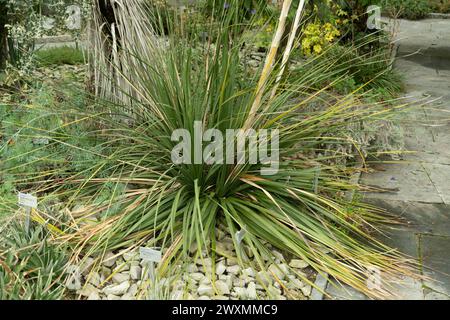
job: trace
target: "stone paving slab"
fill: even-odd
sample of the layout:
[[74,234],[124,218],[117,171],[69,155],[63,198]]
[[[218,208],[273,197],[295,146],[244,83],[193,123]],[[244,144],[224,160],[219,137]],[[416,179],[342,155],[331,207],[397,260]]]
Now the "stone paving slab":
[[424,163],[450,165],[450,149],[449,145],[450,141],[450,126],[447,128],[433,128],[433,135],[430,134],[426,135],[410,135],[405,137],[405,149],[412,152],[411,153],[407,153],[402,156],[403,160],[419,163]]
[[376,172],[362,175],[360,183],[363,185],[390,190],[389,192],[368,192],[364,193],[364,198],[371,198],[391,200],[407,201],[429,203],[443,203],[443,200],[437,191],[435,186],[430,179],[429,175],[422,165],[417,163],[400,162],[396,163],[387,163],[376,166]]
[[440,293],[433,291],[428,291],[430,292],[426,293],[424,299],[427,300],[450,300],[450,296]]
[[431,235],[421,235],[420,238],[421,257],[424,268],[423,274],[433,280],[425,280],[423,284],[437,292],[448,295],[450,295],[450,237],[446,237]]
[[[410,240],[415,238],[415,234],[422,233],[426,233],[446,236],[450,236],[450,206],[443,204],[434,204],[414,202],[376,199],[371,199],[366,201],[377,207],[386,209],[390,213],[404,220],[405,225],[397,229],[391,231],[390,235],[388,231],[388,235],[392,236],[392,232],[397,232],[395,239],[391,241],[387,240],[391,246],[397,246],[403,242],[404,237],[406,237]],[[417,253],[417,246],[414,246],[413,250],[403,246],[404,252],[410,255],[416,251]]]
[[347,285],[342,285],[334,280],[329,281],[328,283],[326,292],[331,296],[331,300],[368,300],[368,297],[363,294],[360,292]]
[[[420,262],[423,274],[427,279],[419,281],[407,278],[393,289],[400,299],[427,300],[450,300],[450,294],[450,20],[424,20],[416,21],[400,20],[398,37],[398,55],[394,66],[404,77],[407,99],[419,106],[413,109],[407,109],[402,118],[402,124],[405,134],[406,150],[415,152],[402,155],[403,161],[370,165],[374,172],[362,174],[360,184],[389,189],[387,193],[367,192],[363,194],[364,201],[383,208],[408,222],[397,228],[384,228],[384,235],[379,237],[383,242],[395,248]],[[336,288],[330,284],[326,290],[338,299],[364,299],[366,298],[344,286]],[[427,99],[430,103],[422,107]]]
[[395,297],[394,300],[424,300],[424,294],[422,282],[418,280],[407,277],[403,277],[398,284],[394,284],[391,291]]
[[433,184],[437,190],[440,196],[443,200],[445,204],[450,204],[450,165],[424,163],[423,165],[429,176]]

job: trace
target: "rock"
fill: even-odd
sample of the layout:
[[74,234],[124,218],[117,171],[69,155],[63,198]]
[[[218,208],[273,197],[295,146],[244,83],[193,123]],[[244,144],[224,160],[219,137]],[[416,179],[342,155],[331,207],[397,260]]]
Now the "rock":
[[124,282],[130,279],[130,274],[128,273],[117,273],[112,276],[112,281],[115,283],[119,284]]
[[128,262],[129,261],[137,261],[139,258],[139,256],[137,252],[133,251],[129,252],[127,252],[122,255],[123,259]]
[[132,295],[131,295],[128,293],[124,294],[121,298],[121,300],[136,300],[136,298]]
[[219,276],[223,274],[226,270],[227,268],[223,261],[220,261],[218,264],[217,262],[216,269],[215,273]]
[[275,297],[281,295],[281,290],[271,285],[269,286],[268,286],[267,290],[268,294]]
[[236,287],[234,288],[235,296],[243,300],[247,299],[248,295],[246,288]]
[[244,247],[244,251],[246,255],[250,258],[252,258],[254,255],[252,249],[248,246],[244,246],[243,249]]
[[255,279],[251,277],[245,276],[241,276],[240,278],[244,283],[246,285],[251,282],[255,281]]
[[216,232],[216,236],[219,241],[217,244],[220,243],[220,240],[224,239],[226,235],[225,232],[220,229],[219,228]]
[[132,284],[128,290],[127,293],[128,294],[132,296],[136,296],[136,294],[138,290],[138,285],[136,284]]
[[298,269],[303,269],[309,266],[309,265],[306,261],[299,259],[292,259],[289,264],[290,267]]
[[233,281],[233,286],[236,287],[245,287],[246,283],[246,281],[244,279],[240,278],[235,278]]
[[189,250],[191,254],[195,254],[198,250],[198,246],[196,242],[193,242],[191,245]]
[[114,272],[116,271],[120,272],[127,271],[130,269],[130,264],[125,262],[122,258],[118,258],[115,263],[116,267],[114,268]]
[[217,242],[216,245],[216,252],[219,252],[217,253],[222,254],[226,252],[227,251],[228,251],[227,247],[224,242]]
[[302,287],[301,290],[303,294],[303,295],[307,297],[311,295],[312,288],[311,285],[306,285]]
[[206,296],[201,296],[197,299],[200,300],[211,300],[210,297]]
[[[233,250],[228,250],[226,245],[223,244],[216,247],[216,251],[218,255],[220,255],[224,257],[229,257],[237,261],[237,260],[238,259],[234,258],[235,254]],[[235,263],[232,264],[236,264],[236,261]]]
[[198,282],[193,279],[189,277],[188,276],[186,280],[185,280],[187,284],[187,287],[191,289],[198,287]]
[[449,300],[449,297],[443,294],[436,292],[430,292],[425,296],[425,300]]
[[277,265],[273,264],[271,264],[268,269],[269,273],[273,275],[277,278],[281,280],[284,279],[284,275],[282,271],[281,271]]
[[79,271],[79,268],[75,266],[70,266],[74,268],[68,270],[69,275],[67,277],[65,281],[65,285],[68,290],[79,290],[82,288],[81,281],[81,276],[78,271]]
[[229,288],[231,288],[233,284],[234,276],[235,275],[226,275],[224,274],[219,276],[219,280],[221,280],[225,281],[225,282]]
[[233,239],[229,236],[225,237],[220,243],[223,244],[226,250],[229,251],[233,252],[235,249]]
[[197,264],[188,264],[186,268],[186,272],[191,273],[197,272],[198,270],[197,266],[195,265]]
[[101,283],[105,280],[104,276],[99,274],[100,273],[94,272],[87,276],[89,277],[88,282],[94,286],[97,287],[99,287]]
[[247,288],[247,294],[248,298],[253,300],[257,299],[257,297],[256,286],[254,282],[250,282]]
[[112,294],[108,294],[107,296],[107,300],[120,300],[120,297],[116,295]]
[[220,295],[215,296],[211,297],[211,300],[229,300],[229,297]]
[[190,277],[191,278],[198,282],[202,280],[206,276],[202,273],[196,272],[194,273],[193,273],[189,275]]
[[283,280],[286,276],[289,270],[287,266],[288,265],[283,264],[275,265],[276,264],[271,264],[268,269],[269,272],[276,276],[279,280]]
[[236,257],[229,257],[231,258],[227,258],[226,261],[226,265],[231,266],[237,265],[238,263],[238,261]]
[[251,57],[253,59],[260,62],[261,60],[262,62],[262,57],[258,55],[252,54]]
[[139,266],[131,266],[130,269],[130,276],[132,280],[140,280],[142,275],[142,268]]
[[101,300],[100,296],[98,292],[90,292],[92,293],[88,296],[87,300]]
[[109,253],[106,253],[103,259],[103,263],[102,264],[107,267],[110,268],[114,266],[116,262],[117,258],[118,257],[114,257],[114,254],[111,252],[107,252]]
[[132,260],[127,263],[131,266],[129,267],[134,266],[140,266],[140,262],[136,260]]
[[85,276],[87,276],[91,270],[95,262],[95,261],[93,258],[89,257],[82,261],[82,262],[80,266],[80,273]]
[[200,285],[197,290],[198,294],[201,296],[206,296],[210,297],[210,296],[214,295],[214,291],[212,287],[213,286],[207,285]]
[[260,64],[259,61],[255,60],[249,60],[248,63],[249,66],[253,68],[258,68],[259,64]]
[[300,279],[296,278],[291,278],[288,282],[287,280],[286,287],[289,289],[299,289],[305,286],[305,285]]
[[98,289],[91,284],[87,283],[88,284],[85,284],[81,290],[77,291],[78,294],[84,297],[88,297],[93,293],[97,293],[98,291]]
[[284,257],[279,251],[273,250],[272,253],[276,260],[283,261],[285,261],[285,258]]
[[211,276],[213,273],[212,266],[199,266],[199,272],[201,272],[205,274],[206,275]]
[[196,260],[196,264],[202,267],[212,267],[212,259],[208,257],[209,258],[199,258]]
[[254,278],[255,276],[255,271],[251,268],[246,268],[248,269],[244,269],[242,272],[243,277],[249,277]]
[[112,272],[111,271],[108,267],[102,266],[100,272],[100,273],[103,278],[107,278]]
[[122,283],[117,285],[111,285],[104,288],[103,291],[106,295],[112,294],[113,295],[122,295],[126,293],[130,287],[130,282],[128,281],[126,281]]
[[199,284],[202,285],[202,284],[206,285],[210,285],[211,283],[212,282],[210,277],[206,277],[206,276],[200,280]]
[[215,286],[219,295],[223,296],[226,295],[230,294],[230,288],[227,283],[221,280],[219,280],[215,282]]
[[257,280],[266,286],[269,286],[272,282],[270,275],[268,273],[264,271],[261,271],[257,273],[256,278]]
[[239,265],[231,265],[233,266],[228,266],[226,269],[227,273],[235,275],[239,274],[239,273],[241,269]]

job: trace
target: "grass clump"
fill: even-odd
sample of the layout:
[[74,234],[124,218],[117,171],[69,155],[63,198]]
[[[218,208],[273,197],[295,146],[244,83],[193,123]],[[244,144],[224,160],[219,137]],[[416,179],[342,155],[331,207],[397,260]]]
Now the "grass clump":
[[54,48],[38,50],[35,55],[35,58],[39,66],[45,67],[57,65],[72,65],[81,64],[85,63],[85,55],[83,50],[76,48],[68,46],[63,46]]
[[2,227],[2,237],[0,241],[0,300],[56,300],[62,298],[64,290],[64,272],[67,261],[67,257],[64,250],[49,243],[49,233],[46,228],[40,225],[32,224],[30,230],[26,232],[23,225],[13,222],[6,227]]

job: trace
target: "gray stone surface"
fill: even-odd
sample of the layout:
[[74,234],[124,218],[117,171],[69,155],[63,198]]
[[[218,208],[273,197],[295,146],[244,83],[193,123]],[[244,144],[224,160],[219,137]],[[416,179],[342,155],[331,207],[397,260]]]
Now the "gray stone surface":
[[403,277],[398,284],[394,284],[390,291],[393,295],[395,300],[424,300],[424,296],[422,282],[418,280],[413,279],[409,277]]
[[[408,152],[402,155],[402,161],[376,164],[371,167],[372,171],[361,175],[361,184],[384,189],[388,192],[368,192],[363,194],[365,201],[382,208],[401,218],[405,222],[400,227],[383,230],[385,236],[380,236],[383,242],[414,258],[419,262],[422,273],[426,277],[422,282],[407,277],[399,284],[393,286],[392,291],[398,299],[427,300],[450,300],[450,31],[450,20],[427,19],[419,21],[400,20],[396,41],[398,45],[397,58],[394,66],[404,77],[406,92],[405,97],[414,107],[406,109],[401,118],[402,124],[405,134],[405,144]],[[359,293],[344,287],[328,285],[327,292],[337,299],[364,299]]]
[[[423,165],[425,169],[429,175],[429,177],[443,202],[450,205],[450,165],[424,163]],[[450,131],[450,126],[449,129]],[[449,143],[450,145],[450,140]]]
[[354,289],[346,285],[344,285],[340,284],[335,281],[331,280],[330,282],[329,280],[327,287],[327,291],[326,291],[330,296],[332,300],[368,300],[368,299],[365,295]]
[[425,295],[425,300],[450,300],[450,296],[440,293],[432,291]]
[[[383,208],[390,213],[400,218],[405,222],[398,230],[385,231],[389,234],[395,233],[403,237],[415,237],[415,234],[420,233],[424,233],[450,236],[450,206],[438,203],[425,203],[405,201],[401,201],[377,199],[370,199],[368,202],[379,208]],[[394,239],[393,241],[389,241],[389,244],[397,243],[401,239]],[[410,248],[403,247],[407,254],[411,254]]]
[[443,202],[427,172],[420,163],[412,163],[402,162],[397,164],[385,164],[377,166],[378,171],[371,173],[362,175],[361,184],[380,189],[387,189],[387,192],[377,192],[365,193],[365,198],[371,198],[391,200],[409,201],[413,201],[431,203],[439,203]]
[[450,249],[450,237],[446,237],[431,235],[421,235],[420,239],[421,257],[423,265],[423,269],[424,275],[431,279],[424,280],[424,285],[440,293],[450,295],[450,255],[449,257]]

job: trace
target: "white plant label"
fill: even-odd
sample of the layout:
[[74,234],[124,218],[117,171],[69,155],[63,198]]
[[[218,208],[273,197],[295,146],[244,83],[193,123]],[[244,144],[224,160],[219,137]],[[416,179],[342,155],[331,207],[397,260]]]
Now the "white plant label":
[[37,197],[33,196],[30,194],[23,193],[19,192],[18,197],[18,204],[26,209],[25,227],[25,231],[28,233],[29,232],[31,216],[31,208],[37,208]]
[[140,258],[145,261],[150,262],[156,262],[156,263],[160,262],[162,258],[162,254],[161,251],[143,247],[140,247]]
[[33,144],[38,145],[48,145],[49,143],[49,139],[45,138],[35,138],[37,139],[33,139]]
[[31,208],[37,208],[37,197],[34,196],[30,194],[24,193],[19,192],[18,197],[18,202],[20,206]]
[[239,245],[241,244],[243,239],[244,239],[246,232],[246,231],[247,230],[243,229],[239,231],[237,231],[235,235],[237,244]]

